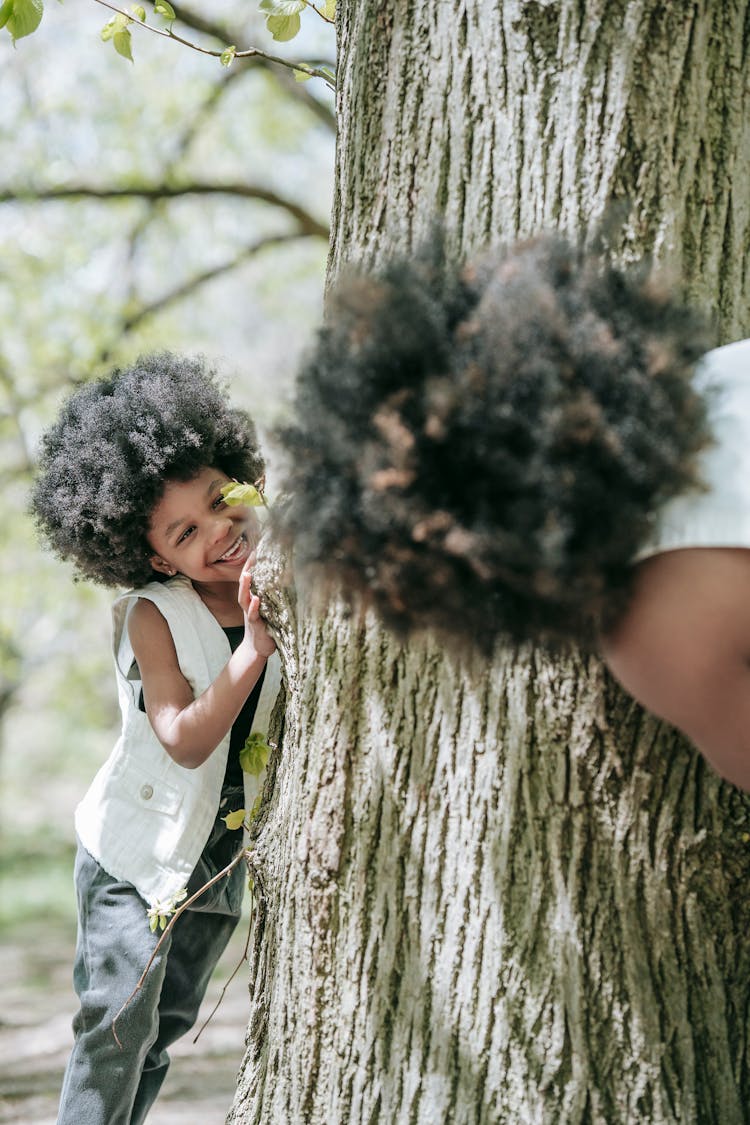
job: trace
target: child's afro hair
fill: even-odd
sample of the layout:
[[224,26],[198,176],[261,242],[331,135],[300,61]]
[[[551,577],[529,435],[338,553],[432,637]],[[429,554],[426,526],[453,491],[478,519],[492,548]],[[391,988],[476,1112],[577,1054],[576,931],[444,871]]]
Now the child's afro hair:
[[291,456],[290,502],[282,530],[294,537],[299,561],[321,565],[348,590],[372,601],[395,630],[433,628],[489,646],[500,633],[514,639],[591,641],[625,603],[633,556],[652,528],[656,511],[665,500],[695,484],[695,455],[708,440],[705,406],[690,382],[695,362],[710,344],[705,321],[640,269],[619,271],[557,236],[543,236],[459,267],[444,263],[442,248],[390,264],[377,276],[346,279],[333,296],[328,318],[299,380],[296,421],[279,436]]
[[107,586],[139,586],[158,577],[147,559],[152,552],[146,538],[150,515],[168,480],[189,480],[208,465],[242,481],[254,481],[261,475],[264,463],[257,447],[254,426],[246,413],[230,406],[214,374],[201,359],[162,353],[139,358],[134,365],[78,388],[66,401],[57,420],[43,438],[39,470],[32,496],[32,511],[45,538],[59,556],[74,561],[79,574]]

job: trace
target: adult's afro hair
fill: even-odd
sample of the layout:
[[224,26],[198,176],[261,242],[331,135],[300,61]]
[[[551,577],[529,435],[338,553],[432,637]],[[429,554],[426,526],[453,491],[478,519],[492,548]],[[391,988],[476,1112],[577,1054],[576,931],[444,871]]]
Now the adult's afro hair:
[[401,631],[428,627],[490,645],[499,634],[519,639],[591,641],[625,603],[633,557],[651,529],[660,504],[695,483],[694,456],[708,439],[705,407],[690,381],[695,362],[710,345],[705,322],[640,269],[620,272],[556,236],[544,236],[461,266],[446,265],[438,252],[392,262],[377,276],[347,279],[334,294],[326,324],[300,377],[295,422],[281,436],[291,459],[284,529],[295,539],[298,559],[342,580],[344,589],[374,602],[389,625]]
[[81,575],[108,586],[137,586],[159,577],[149,565],[150,550],[146,538],[150,515],[168,480],[189,480],[205,466],[215,467],[240,480],[256,481],[264,468],[250,416],[230,406],[213,372],[199,359],[163,353],[142,357],[133,365],[78,388],[66,401],[57,420],[43,438],[38,474],[32,496],[31,509],[46,540],[59,556],[73,561]]

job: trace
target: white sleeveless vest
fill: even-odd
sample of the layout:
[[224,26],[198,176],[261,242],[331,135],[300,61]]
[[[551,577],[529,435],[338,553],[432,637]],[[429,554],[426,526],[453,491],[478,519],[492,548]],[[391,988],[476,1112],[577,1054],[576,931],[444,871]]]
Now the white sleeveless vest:
[[[230,740],[229,732],[202,765],[192,770],[177,764],[160,744],[139,704],[140,685],[128,633],[127,618],[138,597],[152,601],[164,616],[172,634],[180,668],[197,697],[208,688],[230,658],[231,650],[226,634],[185,577],[178,576],[164,583],[155,582],[119,597],[113,607],[113,646],[123,731],[111,755],[98,772],[75,814],[75,827],[82,845],[112,877],[130,882],[150,905],[167,900],[185,887],[211,832],[218,808]],[[280,687],[280,662],[276,652],[269,658],[252,730],[266,734]],[[246,802],[252,802],[264,779],[246,777]]]

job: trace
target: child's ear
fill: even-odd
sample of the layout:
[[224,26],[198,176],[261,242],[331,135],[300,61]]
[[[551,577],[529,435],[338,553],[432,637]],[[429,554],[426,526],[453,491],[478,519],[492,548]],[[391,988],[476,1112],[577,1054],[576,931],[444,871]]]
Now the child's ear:
[[158,555],[152,555],[149,559],[152,568],[159,573],[161,573],[171,577],[176,574],[176,569],[173,567]]

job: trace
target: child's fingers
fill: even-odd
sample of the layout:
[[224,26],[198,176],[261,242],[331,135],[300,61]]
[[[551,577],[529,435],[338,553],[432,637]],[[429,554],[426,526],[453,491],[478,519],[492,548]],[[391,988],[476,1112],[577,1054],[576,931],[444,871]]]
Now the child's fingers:
[[245,613],[247,609],[250,600],[253,596],[251,589],[252,572],[249,570],[245,571],[244,568],[239,578],[238,593],[238,602]]
[[244,611],[248,620],[255,621],[259,619],[260,615],[260,600],[258,596],[251,593],[248,602],[247,606]]

